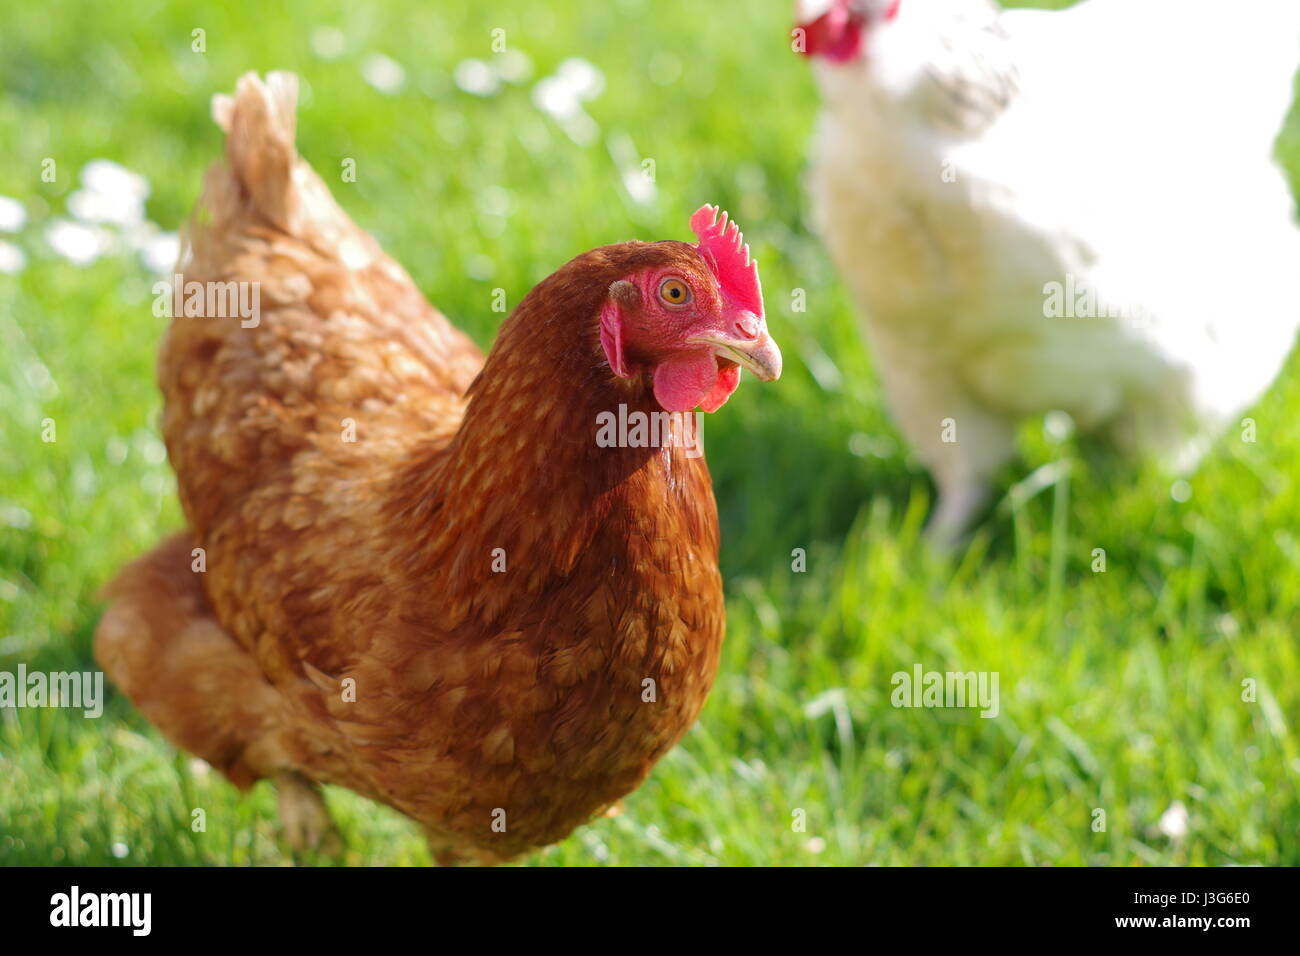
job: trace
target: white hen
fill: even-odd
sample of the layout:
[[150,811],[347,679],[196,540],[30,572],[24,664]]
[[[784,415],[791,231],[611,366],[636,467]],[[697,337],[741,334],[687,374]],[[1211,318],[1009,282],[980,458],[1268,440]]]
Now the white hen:
[[930,532],[949,541],[965,528],[986,499],[994,472],[1012,455],[1016,422],[1032,414],[1064,409],[1084,428],[1106,432],[1126,448],[1156,451],[1187,468],[1211,438],[1260,396],[1280,370],[1300,324],[1300,302],[1292,283],[1300,269],[1300,239],[1286,182],[1272,158],[1300,57],[1300,0],[1088,0],[1064,12],[1002,11],[985,0],[823,0],[803,5],[795,44],[813,57],[825,102],[810,176],[815,221],[859,305],[893,415],[934,476],[940,494]]

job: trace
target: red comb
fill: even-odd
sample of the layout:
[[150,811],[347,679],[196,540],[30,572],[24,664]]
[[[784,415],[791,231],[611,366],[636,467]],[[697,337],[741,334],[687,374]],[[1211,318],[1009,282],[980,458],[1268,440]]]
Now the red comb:
[[752,312],[760,319],[764,317],[763,302],[757,263],[750,259],[749,247],[743,244],[743,236],[734,220],[729,223],[727,212],[721,212],[720,219],[718,206],[704,205],[691,217],[690,226],[700,240],[697,247],[728,296],[742,307]]

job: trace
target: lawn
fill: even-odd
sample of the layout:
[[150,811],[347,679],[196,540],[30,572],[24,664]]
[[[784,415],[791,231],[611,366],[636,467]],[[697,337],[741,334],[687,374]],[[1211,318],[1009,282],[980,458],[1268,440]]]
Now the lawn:
[[[700,722],[614,818],[602,819],[527,862],[540,865],[619,864],[1300,864],[1300,360],[1253,411],[1258,441],[1227,432],[1187,486],[1034,424],[1022,430],[1020,460],[1004,475],[1004,500],[957,559],[934,557],[918,539],[932,487],[890,423],[845,290],[808,226],[800,181],[818,101],[805,63],[788,51],[788,2],[414,3],[399,12],[341,2],[213,5],[196,15],[149,3],[93,4],[8,4],[0,54],[0,193],[23,201],[29,222],[13,237],[27,264],[0,282],[0,670],[91,670],[98,587],[182,520],[157,427],[161,403],[152,372],[163,321],[151,313],[153,275],[119,229],[95,262],[76,266],[50,249],[48,227],[65,218],[86,162],[111,158],[148,180],[147,219],[170,232],[189,214],[205,167],[222,149],[207,100],[248,69],[292,68],[305,82],[298,143],[351,215],[405,265],[428,296],[485,346],[497,325],[491,290],[504,287],[510,301],[580,250],[628,238],[689,238],[688,215],[707,200],[734,212],[761,263],[770,325],[787,358],[784,378],[772,387],[747,383],[705,427],[723,528],[729,633],[718,681]],[[68,709],[0,709],[0,864],[276,864],[295,860],[281,842],[271,785],[242,796],[205,765],[177,752],[115,692],[98,720]],[[328,791],[352,864],[427,864],[430,858],[413,824],[344,790]],[[893,707],[891,675],[924,669],[998,673],[1001,710],[989,720],[970,710]],[[559,121],[534,103],[533,88],[575,56],[592,65],[582,115]],[[1300,125],[1292,121],[1280,145],[1293,178],[1300,179]],[[191,831],[193,809],[206,811],[206,832]],[[639,175],[653,159],[654,189]]]

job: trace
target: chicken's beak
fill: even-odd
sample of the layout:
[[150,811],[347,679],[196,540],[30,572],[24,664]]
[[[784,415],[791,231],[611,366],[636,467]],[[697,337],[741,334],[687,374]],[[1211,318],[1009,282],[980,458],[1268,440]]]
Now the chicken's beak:
[[714,333],[692,337],[687,341],[691,344],[709,345],[719,358],[727,359],[752,372],[760,381],[773,381],[779,379],[782,369],[782,356],[779,348],[769,334],[763,321],[750,313],[744,313],[733,333]]

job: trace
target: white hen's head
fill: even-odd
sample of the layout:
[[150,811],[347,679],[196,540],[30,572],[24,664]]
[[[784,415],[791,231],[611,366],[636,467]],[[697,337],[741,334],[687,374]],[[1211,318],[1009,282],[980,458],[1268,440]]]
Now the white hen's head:
[[796,49],[808,56],[822,58],[832,63],[847,63],[857,59],[863,54],[868,38],[876,28],[891,21],[898,15],[901,0],[796,0],[796,11],[796,40],[803,43]]

